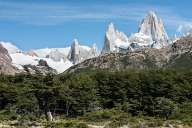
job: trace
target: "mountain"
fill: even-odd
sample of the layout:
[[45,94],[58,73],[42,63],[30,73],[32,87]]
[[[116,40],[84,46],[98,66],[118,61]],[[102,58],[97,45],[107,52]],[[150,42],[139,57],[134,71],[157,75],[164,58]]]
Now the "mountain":
[[140,33],[135,33],[130,36],[129,39],[130,44],[131,42],[130,46],[132,49],[136,49],[140,48],[151,47],[153,43],[153,41],[151,37],[151,36],[143,34],[144,33],[138,32]]
[[138,33],[135,33],[130,36],[129,37],[122,32],[120,32],[114,27],[113,23],[110,23],[105,34],[105,36],[104,45],[102,50],[102,54],[114,52],[121,52],[132,51],[137,49],[146,48],[154,48],[158,49],[162,48],[167,47],[171,44],[169,44],[169,39],[164,27],[162,20],[158,17],[157,16],[154,11],[149,11],[148,13],[140,23]]
[[177,68],[182,68],[186,69],[184,68],[191,69],[192,67],[192,34],[190,34],[174,42],[172,46],[173,52],[174,53],[172,57],[171,55],[170,61],[168,66],[170,67]]
[[40,49],[30,50],[37,54],[38,57],[47,58],[49,58],[50,54],[52,54],[51,57],[55,51],[56,55],[58,53],[56,52],[62,53],[63,56],[67,57],[69,53],[70,49],[70,47],[65,47],[67,48],[48,48]]
[[74,39],[73,43],[72,43],[70,51],[68,55],[68,59],[74,64],[80,63],[81,62],[92,57],[95,57],[97,55],[96,46],[94,45],[93,44],[92,48],[85,46],[83,46],[79,45],[79,43],[77,39]]
[[[91,47],[80,45],[77,39],[76,38],[73,42],[71,47],[61,48],[50,48],[31,50],[27,51],[23,51],[17,48],[16,46],[9,42],[2,42],[0,43],[3,48],[7,51],[7,53],[3,53],[8,55],[9,59],[7,60],[9,64],[19,71],[25,73],[25,72],[33,74],[36,73],[40,73],[44,74],[49,73],[59,73],[63,72],[70,67],[87,59],[90,58],[94,57],[98,55],[96,46],[95,44]],[[46,64],[47,62],[47,66],[38,65],[40,61],[45,61]]]
[[8,53],[10,54],[20,52],[19,48],[14,45],[10,42],[8,42],[0,41],[0,43],[6,50],[7,48]]
[[168,36],[165,30],[162,20],[158,17],[157,16],[155,13],[156,12],[150,11],[145,17],[142,21],[139,26],[139,33],[142,33],[146,35],[151,37],[153,41],[152,47],[155,48],[160,48],[168,46]]
[[[85,69],[90,67],[95,68],[103,69],[107,68],[115,70],[127,68],[153,68],[172,67],[176,67],[178,63],[182,63],[184,57],[189,60],[185,60],[189,62],[191,55],[184,50],[191,51],[187,48],[191,45],[184,43],[190,42],[191,38],[190,35],[186,36],[182,38],[169,39],[165,30],[162,20],[151,10],[144,18],[141,22],[139,26],[138,32],[128,36],[122,32],[118,31],[115,27],[113,23],[109,24],[105,34],[104,43],[100,56],[95,43],[92,47],[81,45],[77,39],[74,39],[70,47],[62,48],[47,48],[24,51],[21,50],[9,42],[0,42],[1,46],[7,49],[7,53],[2,53],[9,56],[6,61],[20,71],[29,72],[40,72],[44,73],[53,72],[61,73],[68,69],[73,70]],[[38,64],[42,61],[48,65],[44,66]]]
[[167,68],[178,68],[191,69],[192,67],[192,34],[178,40],[174,43],[173,43],[171,47],[163,48],[159,49],[153,48],[145,48],[132,51],[125,53],[111,53],[107,54],[97,57],[86,60],[83,62],[73,66],[66,71],[67,72],[76,72],[88,69],[93,69],[91,70],[99,69],[118,70],[122,70],[132,68],[138,69]]
[[12,64],[12,60],[9,54],[7,49],[2,46],[4,45],[0,44],[0,74],[14,75],[15,74],[18,72],[17,68],[15,68]]
[[122,32],[118,32],[120,31],[116,30],[113,24],[114,23],[110,23],[107,30],[105,34],[105,38],[104,45],[102,50],[102,54],[113,52],[119,52],[119,47],[127,47],[129,46],[128,37]]

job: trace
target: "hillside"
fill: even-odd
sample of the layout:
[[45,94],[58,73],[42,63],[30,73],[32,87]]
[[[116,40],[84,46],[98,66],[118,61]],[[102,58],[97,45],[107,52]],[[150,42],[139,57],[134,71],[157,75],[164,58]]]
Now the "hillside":
[[86,60],[83,62],[74,66],[73,66],[68,70],[65,72],[74,72],[82,70],[91,69],[101,69],[118,70],[122,70],[131,68],[140,69],[164,68],[192,68],[192,60],[191,62],[192,54],[192,35],[187,35],[189,36],[184,37],[179,40],[178,40],[169,47],[167,48],[158,49],[152,48],[145,48],[125,53],[110,53],[97,57]]

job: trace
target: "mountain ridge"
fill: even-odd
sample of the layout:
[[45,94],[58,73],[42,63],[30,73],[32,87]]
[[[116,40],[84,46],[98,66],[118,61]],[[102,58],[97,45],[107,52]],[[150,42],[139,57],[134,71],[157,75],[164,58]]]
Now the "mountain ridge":
[[[99,58],[95,63],[91,62],[93,67],[103,68],[108,67],[116,69],[127,68],[123,61],[131,68],[131,66],[138,68],[147,68],[151,66],[157,67],[161,67],[166,64],[170,60],[176,60],[171,58],[172,57],[174,58],[173,54],[175,55],[173,51],[179,49],[178,54],[179,55],[187,53],[184,47],[189,47],[184,43],[179,46],[174,43],[178,41],[185,40],[185,38],[178,39],[169,39],[166,32],[162,21],[153,11],[149,11],[143,19],[139,25],[138,32],[128,36],[122,32],[116,29],[113,23],[110,23],[106,31],[104,38],[104,44],[100,54],[95,44],[90,47],[81,45],[76,38],[72,41],[71,46],[64,48],[48,48],[25,51],[21,50],[14,45],[9,42],[0,42],[4,48],[6,48],[11,59],[10,64],[18,70],[24,70],[28,67],[38,71],[38,69],[43,72],[48,72],[40,69],[48,69],[38,67],[38,65],[39,61],[44,60],[51,69],[50,70],[54,72],[57,71],[57,73],[61,73],[72,67],[71,69],[96,58]],[[114,67],[109,65],[115,65],[117,62],[120,66]],[[115,61],[121,59],[120,63]],[[190,42],[189,39],[185,41]],[[100,63],[100,66],[96,65]],[[143,65],[140,64],[143,63]]]
[[111,23],[109,24],[105,34],[104,45],[102,50],[102,54],[113,52],[121,52],[123,49],[123,51],[130,50],[132,51],[139,48],[146,48],[144,47],[150,48],[154,48],[159,49],[164,47],[168,47],[170,42],[169,39],[169,38],[165,30],[162,20],[157,16],[155,12],[151,11],[149,11],[145,17],[143,19],[139,25],[138,32],[139,33],[135,33],[130,36],[125,35],[123,32],[119,32],[115,27],[113,23]]
[[[66,71],[65,70],[66,73],[77,72],[82,70],[91,69],[95,70],[96,69],[118,70],[122,70],[132,68],[137,69],[166,68],[179,68],[183,69],[192,68],[192,61],[188,61],[192,58],[192,35],[187,35],[189,36],[184,37],[172,44],[172,46],[170,47],[158,49],[152,48],[145,48],[134,51],[129,51],[126,53],[111,53],[105,54],[101,56],[86,60],[83,62],[71,67]],[[187,63],[188,67],[184,67]]]

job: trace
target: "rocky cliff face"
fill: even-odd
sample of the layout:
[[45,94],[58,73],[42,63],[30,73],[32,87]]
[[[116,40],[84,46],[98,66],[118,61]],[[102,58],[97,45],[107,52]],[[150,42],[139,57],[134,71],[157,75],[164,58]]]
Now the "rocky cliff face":
[[105,55],[90,59],[86,60],[83,62],[70,68],[67,72],[74,72],[86,69],[101,69],[118,70],[122,70],[132,68],[140,69],[161,68],[192,68],[192,36],[190,35],[179,40],[174,43],[171,48],[161,48],[163,49],[148,48],[140,49],[133,51],[128,52],[124,54],[122,53],[113,53],[105,54]]
[[155,13],[156,12],[150,11],[145,17],[140,24],[139,29],[139,33],[142,33],[146,35],[151,37],[153,41],[152,47],[155,48],[160,48],[168,46],[168,37],[163,24],[162,20],[158,17],[157,16]]
[[115,28],[113,24],[114,23],[110,23],[107,30],[105,34],[105,38],[104,45],[102,50],[102,54],[113,52],[118,52],[118,47],[121,47],[126,46],[126,48],[129,44],[127,36],[122,32],[120,32],[117,30]]
[[[30,64],[26,65],[19,65],[19,66],[13,63],[10,55],[8,54],[10,54],[7,49],[3,47],[4,46],[0,44],[0,74],[10,75],[14,75],[20,73],[26,73],[33,74],[37,73],[46,74],[51,73],[55,74],[57,73],[56,70],[55,70],[50,67],[49,66],[46,61],[42,60],[40,60],[38,61],[38,65],[34,65]],[[26,54],[27,55],[31,57],[32,57],[37,55],[33,52],[28,52],[22,55],[24,55]],[[23,59],[22,56],[18,59]],[[19,54],[23,54],[21,53],[16,53]]]
[[[144,18],[140,24],[138,33],[135,33],[128,37],[123,33],[116,30],[113,24],[109,24],[108,28],[105,34],[105,36],[104,45],[102,50],[102,54],[109,53],[115,53],[123,51],[126,51],[144,48],[154,48],[158,49],[166,47],[168,47],[169,43],[168,39],[169,40],[162,21],[155,13],[155,12],[150,11]],[[136,46],[138,47],[133,47]]]
[[57,74],[57,71],[49,66],[46,61],[41,59],[41,60],[38,61],[38,65],[34,66],[36,65],[27,64],[29,65],[23,65],[23,73],[34,74],[44,74],[42,75],[51,74]]
[[5,49],[0,43],[0,74],[1,74],[13,75],[18,72],[17,67],[16,69],[13,65],[12,67],[12,61],[11,57],[10,57],[8,52],[7,49]]
[[96,46],[97,45],[93,45],[92,48],[84,46],[79,45],[79,43],[77,39],[75,39],[72,44],[71,47],[71,49],[69,53],[68,58],[72,63],[73,61],[73,64],[76,64],[81,62],[85,60],[96,56],[97,55]]
[[72,44],[71,47],[70,53],[69,56],[69,60],[73,62],[75,64],[79,62],[80,60],[80,53],[79,44],[77,39],[75,39]]

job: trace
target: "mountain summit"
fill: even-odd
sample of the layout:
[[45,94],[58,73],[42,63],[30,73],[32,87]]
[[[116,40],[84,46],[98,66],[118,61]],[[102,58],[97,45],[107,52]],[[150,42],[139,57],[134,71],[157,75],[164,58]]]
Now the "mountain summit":
[[108,26],[107,30],[105,34],[105,38],[104,45],[102,50],[102,54],[107,53],[114,52],[118,52],[119,50],[118,48],[122,46],[126,46],[127,47],[129,45],[128,38],[123,32],[120,32],[115,28],[113,23],[110,23]]
[[139,33],[142,33],[146,35],[151,37],[153,42],[153,43],[152,47],[155,48],[160,48],[168,46],[168,36],[165,30],[162,20],[158,17],[157,16],[154,11],[149,11],[148,13],[142,21],[139,26]]
[[129,37],[122,32],[120,32],[114,27],[113,23],[110,23],[105,34],[105,36],[104,45],[102,50],[102,54],[106,53],[117,52],[126,52],[131,50],[132,51],[137,49],[146,48],[154,48],[158,49],[166,47],[169,45],[169,39],[164,27],[162,20],[152,11],[149,11],[148,13],[140,23],[138,33],[135,33],[133,34]]
[[[51,68],[57,71],[57,73],[61,73],[69,68],[74,65],[78,65],[81,63],[90,62],[97,66],[101,68],[111,67],[110,64],[115,66],[116,60],[116,53],[119,53],[120,61],[119,66],[125,67],[128,65],[132,67],[142,67],[142,68],[150,66],[153,64],[157,67],[164,67],[161,65],[166,65],[174,56],[175,47],[179,48],[180,52],[186,51],[183,45],[173,45],[176,41],[170,41],[166,32],[162,21],[153,11],[149,11],[147,15],[144,17],[139,26],[138,32],[128,36],[122,32],[118,31],[115,27],[113,23],[110,23],[107,28],[104,39],[104,45],[101,52],[100,56],[94,43],[92,47],[81,45],[77,39],[74,39],[70,47],[62,48],[48,48],[26,51],[24,52],[20,50],[15,46],[8,42],[0,42],[0,59],[4,61],[0,61],[0,69],[8,69],[7,66],[13,69],[9,71],[0,70],[0,72],[8,74],[14,74],[15,70],[25,70],[26,68],[41,71],[43,71],[43,73]],[[48,65],[46,66],[42,66],[42,63],[38,64],[43,61],[43,65]],[[188,45],[187,43],[186,48],[189,50]],[[186,42],[191,42],[191,36],[189,41]],[[179,47],[183,48],[181,51]],[[106,62],[107,64],[101,65]],[[172,62],[175,62],[174,58]],[[90,64],[88,63],[88,68]],[[98,66],[97,64],[102,64]],[[105,53],[109,53],[105,55]],[[121,58],[121,54],[123,55]]]

